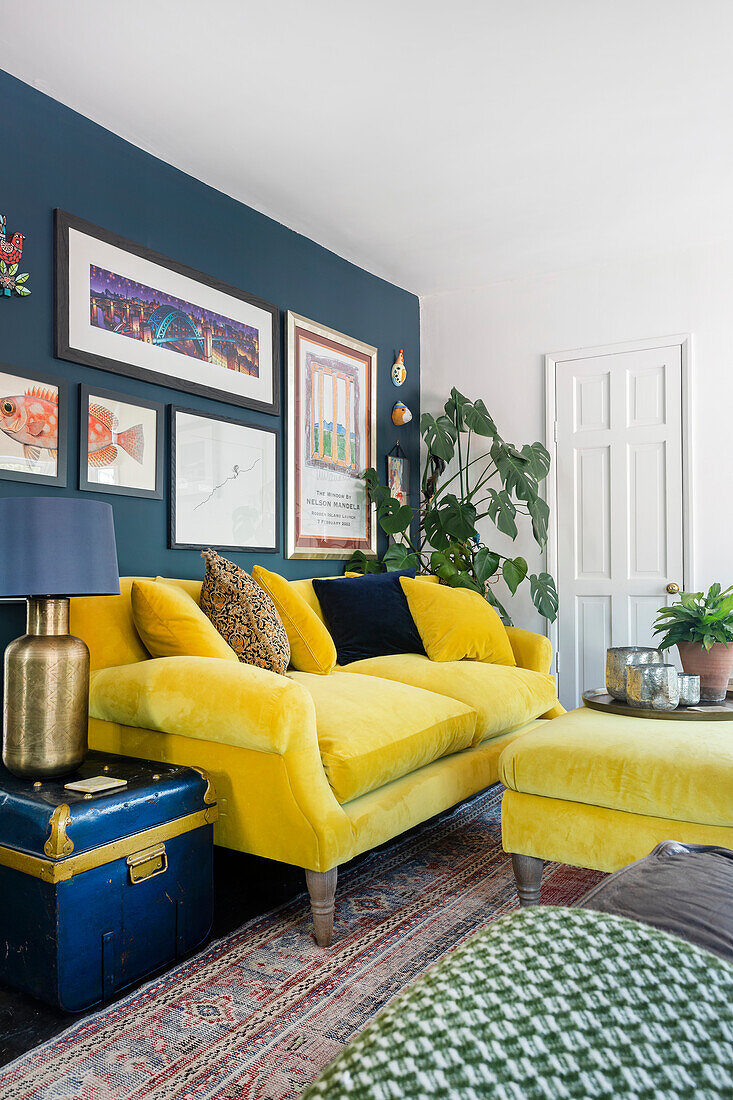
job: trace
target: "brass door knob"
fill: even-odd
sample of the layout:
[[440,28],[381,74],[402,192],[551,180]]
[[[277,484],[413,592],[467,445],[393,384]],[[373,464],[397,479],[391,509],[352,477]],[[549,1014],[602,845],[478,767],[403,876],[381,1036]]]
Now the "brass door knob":
[[678,584],[674,582],[667,583],[666,589],[667,593],[671,594],[675,594],[679,593],[680,589]]

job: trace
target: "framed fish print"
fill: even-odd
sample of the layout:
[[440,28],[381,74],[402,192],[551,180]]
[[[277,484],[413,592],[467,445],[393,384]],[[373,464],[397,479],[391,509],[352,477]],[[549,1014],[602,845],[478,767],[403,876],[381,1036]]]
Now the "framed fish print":
[[81,490],[162,500],[163,496],[164,405],[82,384],[80,388],[80,431],[79,486]]
[[376,466],[377,349],[288,311],[288,558],[347,558],[357,549],[376,557],[377,538],[375,513],[368,499],[362,475],[367,467]]
[[216,416],[190,409],[171,407],[171,477],[169,546],[173,549],[198,549],[211,548],[224,551],[275,552],[279,551],[279,430],[246,424],[232,418]]
[[[56,282],[55,355],[60,358],[264,412],[279,414],[279,310],[273,305],[228,284],[58,209],[56,217]],[[206,234],[191,233],[191,244],[206,242]]]
[[23,371],[0,363],[0,479],[11,480],[61,487],[67,484],[67,454],[68,410],[67,387],[65,380],[32,371]]

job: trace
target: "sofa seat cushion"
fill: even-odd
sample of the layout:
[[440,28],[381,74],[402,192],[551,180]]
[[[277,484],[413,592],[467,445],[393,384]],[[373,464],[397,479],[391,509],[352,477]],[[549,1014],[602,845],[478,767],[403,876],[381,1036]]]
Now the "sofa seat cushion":
[[502,782],[513,791],[642,815],[708,825],[733,826],[733,731],[727,721],[689,722],[653,720],[601,713],[582,707],[513,743],[504,751],[500,764]]
[[557,703],[556,687],[552,676],[519,668],[471,661],[443,662],[437,663],[417,654],[401,654],[367,659],[348,665],[346,672],[379,677],[448,696],[471,707],[477,715],[474,745],[542,716]]
[[476,715],[472,708],[453,699],[387,680],[377,682],[374,677],[335,672],[328,675],[292,672],[290,677],[304,686],[315,704],[317,733],[323,766],[336,799],[342,804],[406,775],[442,757],[469,747],[473,739]]

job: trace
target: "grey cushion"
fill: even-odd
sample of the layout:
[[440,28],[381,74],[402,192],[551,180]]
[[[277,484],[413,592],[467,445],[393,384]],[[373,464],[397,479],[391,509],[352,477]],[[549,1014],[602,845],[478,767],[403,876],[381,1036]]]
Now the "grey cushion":
[[578,906],[634,919],[679,936],[728,959],[733,959],[733,851],[715,846],[686,845],[673,841],[664,841],[648,856],[611,875],[581,899]]

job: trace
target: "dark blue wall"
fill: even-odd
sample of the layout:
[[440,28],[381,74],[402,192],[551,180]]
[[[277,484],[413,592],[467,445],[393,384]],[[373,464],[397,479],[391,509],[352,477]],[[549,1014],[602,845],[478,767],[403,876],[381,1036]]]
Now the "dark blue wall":
[[[320,246],[118,138],[92,122],[0,71],[0,148],[4,149],[0,199],[0,213],[6,214],[8,231],[26,234],[22,270],[30,271],[30,298],[0,298],[0,361],[27,370],[63,377],[70,382],[69,488],[52,490],[0,479],[0,497],[38,493],[75,494],[78,465],[78,383],[85,381],[124,393],[216,412],[252,423],[272,425],[284,420],[53,358],[53,209],[59,207],[279,305],[282,311],[281,358],[285,364],[284,311],[289,309],[378,347],[378,453],[380,474],[384,468],[384,457],[398,437],[411,460],[412,500],[418,496],[419,306],[417,297],[354,266]],[[166,439],[166,498],[163,502],[99,495],[114,506],[120,573],[200,577],[203,565],[196,551],[167,550],[169,457]],[[286,561],[281,555],[260,555],[264,565],[292,577],[341,572],[338,562]],[[22,610],[19,605],[0,605],[0,649],[23,630]],[[409,378],[398,391],[388,376],[396,350],[404,348]],[[415,416],[411,424],[398,430],[391,424],[391,407],[398,397],[406,402]],[[230,555],[248,570],[254,561],[251,555]],[[285,547],[284,484],[281,546]],[[49,553],[53,544],[53,532],[49,532]]]

